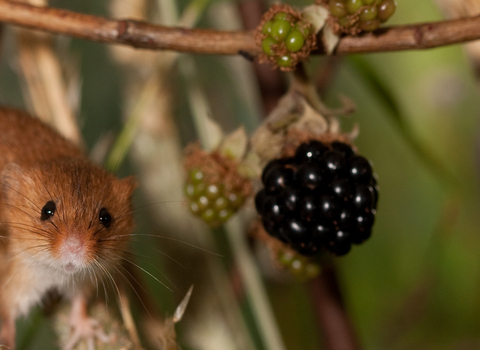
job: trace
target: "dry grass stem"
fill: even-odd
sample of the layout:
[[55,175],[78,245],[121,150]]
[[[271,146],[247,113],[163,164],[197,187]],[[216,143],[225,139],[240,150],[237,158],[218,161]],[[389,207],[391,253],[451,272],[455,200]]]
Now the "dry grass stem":
[[68,98],[66,84],[62,72],[62,68],[58,57],[53,50],[53,40],[51,36],[26,30],[19,30],[18,33],[19,51],[18,51],[20,66],[24,80],[23,85],[27,99],[30,103],[34,113],[47,123],[52,125],[65,137],[78,145],[83,144],[73,111]]
[[126,329],[132,342],[137,350],[141,350],[142,348],[140,340],[136,326],[132,315],[130,306],[130,302],[124,286],[121,286],[119,294],[119,303],[120,309],[124,323]]
[[[24,80],[23,85],[27,99],[30,103],[34,113],[46,122],[54,126],[62,135],[76,144],[81,145],[82,141],[72,108],[69,103],[66,85],[61,66],[60,61],[53,48],[53,38],[49,35],[41,33],[37,33],[27,30],[18,30],[18,51],[20,66]],[[29,0],[30,4],[37,6],[45,6],[49,4],[46,0]]]

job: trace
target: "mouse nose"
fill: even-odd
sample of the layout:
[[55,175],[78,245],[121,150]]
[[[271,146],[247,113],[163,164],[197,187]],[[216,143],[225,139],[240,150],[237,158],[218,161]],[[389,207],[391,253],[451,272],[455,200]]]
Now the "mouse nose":
[[81,239],[78,235],[68,235],[61,243],[59,248],[60,258],[62,264],[67,272],[72,272],[84,266],[86,262],[87,251],[85,241]]

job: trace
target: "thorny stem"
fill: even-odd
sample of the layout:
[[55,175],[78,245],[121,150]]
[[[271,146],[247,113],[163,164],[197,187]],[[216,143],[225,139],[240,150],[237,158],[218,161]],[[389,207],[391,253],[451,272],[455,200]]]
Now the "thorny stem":
[[353,327],[349,318],[342,300],[337,278],[333,265],[324,265],[321,274],[309,283],[310,290],[314,304],[314,309],[326,349],[331,350],[357,350],[361,349]]
[[[252,31],[223,31],[160,26],[133,20],[115,20],[102,17],[82,14],[70,11],[45,7],[40,7],[4,0],[0,0],[0,21],[34,29],[81,38],[88,40],[129,45],[134,47],[160,50],[160,49],[194,53],[233,55],[240,54],[256,56],[260,49],[255,44]],[[335,54],[345,54],[392,51],[431,48],[470,41],[480,39],[480,16],[468,18],[410,25],[381,28],[373,33],[355,37],[346,36],[340,39]],[[324,50],[320,49],[315,54],[325,54]]]

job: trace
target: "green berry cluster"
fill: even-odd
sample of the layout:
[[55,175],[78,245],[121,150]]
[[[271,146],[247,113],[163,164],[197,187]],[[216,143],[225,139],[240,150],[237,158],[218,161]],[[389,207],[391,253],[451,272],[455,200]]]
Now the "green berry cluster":
[[265,21],[261,29],[261,45],[262,49],[269,61],[275,64],[283,70],[288,70],[292,68],[301,60],[307,57],[312,45],[311,25],[303,21],[300,15],[294,15],[293,13],[280,11],[280,12],[275,11],[275,14]]
[[228,220],[235,211],[244,203],[245,199],[242,193],[237,193],[233,191],[226,191],[225,187],[221,184],[214,184],[206,183],[204,173],[198,169],[193,169],[189,171],[187,180],[185,186],[185,194],[189,201],[189,207],[190,211],[211,226],[217,226]]
[[315,278],[319,274],[320,270],[320,266],[315,262],[311,260],[306,257],[288,250],[286,251],[280,251],[278,254],[277,260],[279,264],[297,278],[301,280],[307,280]]
[[351,32],[352,30],[365,31],[373,31],[379,27],[381,23],[385,22],[392,16],[396,9],[396,2],[393,0],[329,0],[328,6],[331,14],[337,21],[343,32]]

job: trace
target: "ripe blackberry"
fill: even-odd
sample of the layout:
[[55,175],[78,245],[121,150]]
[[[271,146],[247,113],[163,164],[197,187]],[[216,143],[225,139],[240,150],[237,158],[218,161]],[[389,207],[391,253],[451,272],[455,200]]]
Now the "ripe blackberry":
[[363,157],[356,154],[349,145],[336,141],[328,144],[315,140],[299,145],[294,156],[290,158],[272,160],[265,168],[262,175],[262,181],[265,187],[256,194],[255,201],[256,208],[262,219],[263,225],[268,234],[290,245],[291,248],[303,255],[310,256],[324,250],[340,256],[348,253],[352,244],[359,244],[369,238],[375,217],[378,198],[378,185],[369,161]]
[[301,163],[305,162],[316,161],[320,159],[324,152],[328,150],[328,148],[318,141],[313,140],[308,143],[303,144],[298,147],[295,156],[295,160]]
[[325,173],[319,164],[312,162],[308,162],[310,163],[305,163],[300,166],[295,174],[296,182],[303,188],[308,188],[313,189],[319,187],[324,181]]

